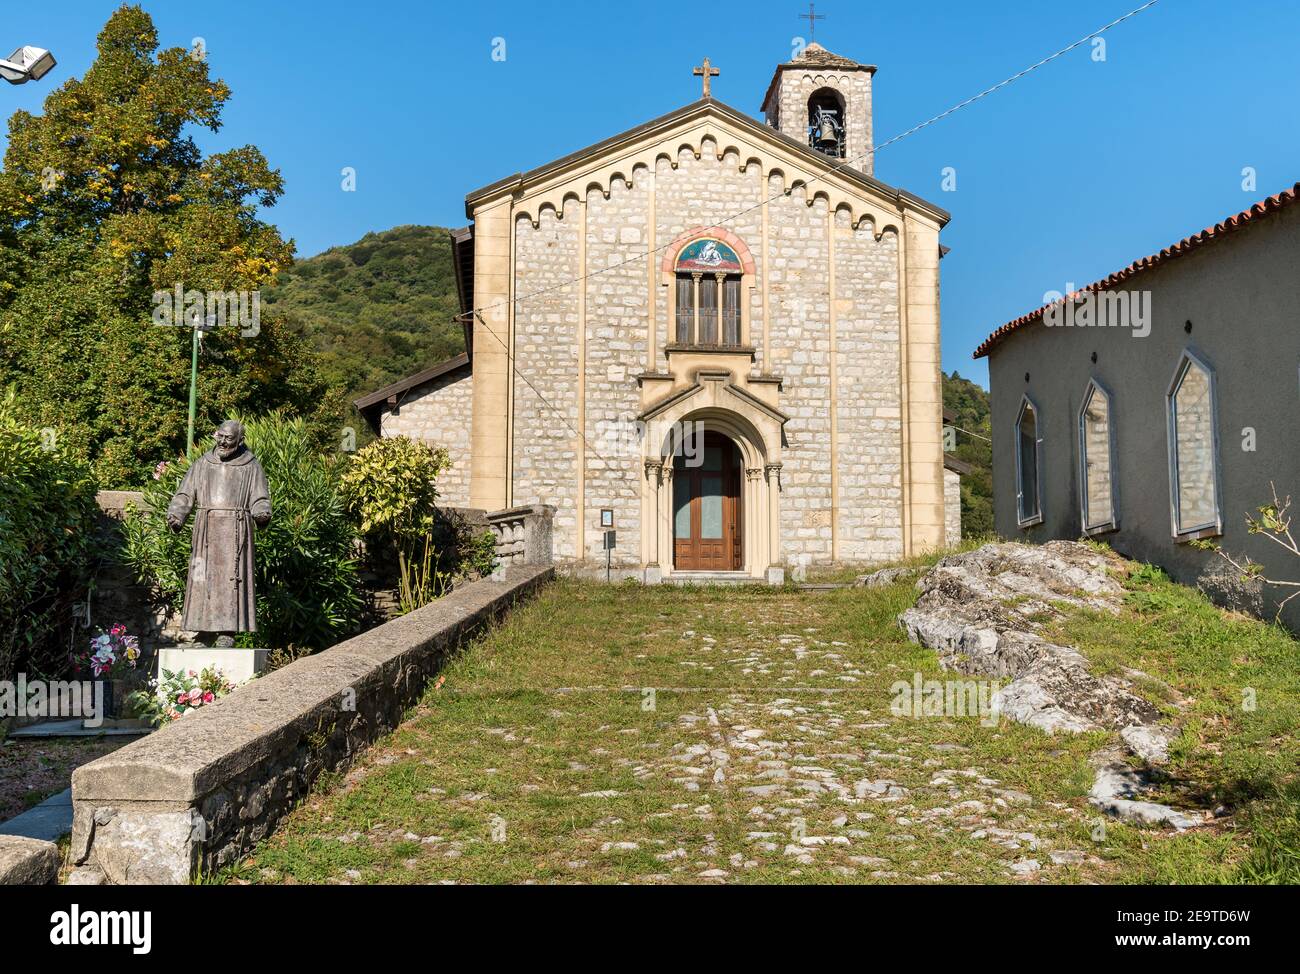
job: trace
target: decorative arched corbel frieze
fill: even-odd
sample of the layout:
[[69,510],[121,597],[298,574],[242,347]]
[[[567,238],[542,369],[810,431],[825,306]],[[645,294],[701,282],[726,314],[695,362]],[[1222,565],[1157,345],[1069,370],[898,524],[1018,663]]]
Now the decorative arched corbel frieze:
[[811,207],[818,198],[825,200],[830,211],[848,208],[855,229],[865,221],[874,227],[877,242],[889,228],[900,233],[901,218],[882,205],[878,205],[829,179],[826,173],[816,173],[793,164],[789,160],[757,152],[751,147],[742,148],[734,139],[722,139],[713,128],[701,128],[688,140],[678,142],[675,151],[668,150],[663,142],[645,147],[640,152],[622,157],[529,194],[521,191],[517,195],[515,213],[527,216],[537,229],[542,208],[550,206],[559,219],[564,219],[569,200],[582,201],[593,189],[608,200],[613,181],[622,181],[628,190],[656,171],[660,159],[665,159],[673,169],[678,169],[680,152],[687,151],[697,160],[703,158],[705,141],[713,143],[708,155],[719,163],[735,165],[737,173],[746,173],[756,165],[762,182],[770,186],[772,176],[779,176],[780,193],[791,198],[801,186],[805,193],[805,204]]

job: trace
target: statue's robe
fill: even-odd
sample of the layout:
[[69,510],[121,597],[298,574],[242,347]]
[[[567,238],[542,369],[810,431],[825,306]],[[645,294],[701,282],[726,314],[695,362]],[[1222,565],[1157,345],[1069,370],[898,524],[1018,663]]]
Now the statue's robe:
[[223,461],[214,448],[191,465],[167,510],[182,522],[193,509],[192,549],[184,603],[183,629],[202,632],[256,632],[254,577],[254,520],[264,525],[272,513],[267,480],[261,465],[245,447],[234,456]]

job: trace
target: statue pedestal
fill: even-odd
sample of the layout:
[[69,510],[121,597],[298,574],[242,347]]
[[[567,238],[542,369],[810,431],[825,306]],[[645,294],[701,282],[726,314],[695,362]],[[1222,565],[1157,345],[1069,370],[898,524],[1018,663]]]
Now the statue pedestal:
[[158,648],[159,679],[163,678],[162,671],[181,672],[192,670],[197,674],[210,667],[215,668],[233,683],[239,684],[260,674],[265,670],[270,650],[254,648],[226,648],[191,645]]

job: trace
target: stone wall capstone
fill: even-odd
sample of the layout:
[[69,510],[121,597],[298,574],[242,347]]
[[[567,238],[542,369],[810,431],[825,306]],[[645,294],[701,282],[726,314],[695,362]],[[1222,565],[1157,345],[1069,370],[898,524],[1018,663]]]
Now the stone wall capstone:
[[61,861],[56,844],[49,841],[14,835],[0,835],[0,886],[13,885],[51,885],[56,884]]

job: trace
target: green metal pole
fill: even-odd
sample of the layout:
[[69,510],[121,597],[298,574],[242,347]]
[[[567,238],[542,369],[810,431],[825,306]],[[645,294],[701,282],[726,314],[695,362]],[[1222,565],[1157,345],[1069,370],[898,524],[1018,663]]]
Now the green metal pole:
[[196,326],[192,331],[192,351],[191,378],[189,398],[187,438],[187,456],[192,452],[194,441],[194,430],[196,414],[196,395],[199,340],[199,330]]

